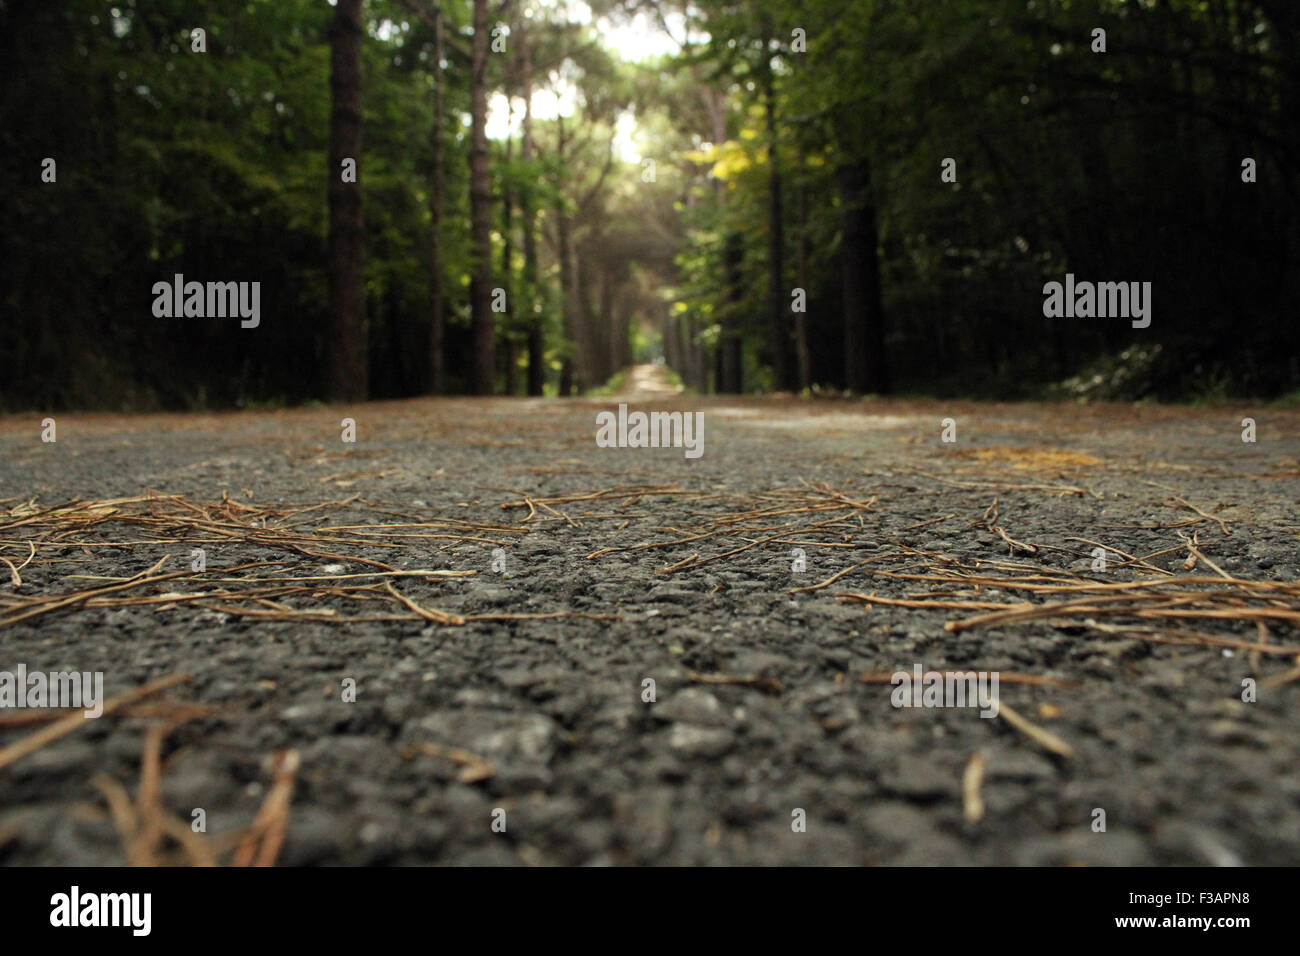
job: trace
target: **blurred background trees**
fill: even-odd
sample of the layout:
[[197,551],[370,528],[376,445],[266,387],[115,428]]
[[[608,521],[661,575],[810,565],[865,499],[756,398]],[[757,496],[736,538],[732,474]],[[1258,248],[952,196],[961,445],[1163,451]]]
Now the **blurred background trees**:
[[[0,0],[0,214],[0,408],[182,408],[440,393],[568,394],[600,386],[631,362],[663,359],[698,392],[835,390],[1016,398],[1049,395],[1179,398],[1282,395],[1299,389],[1300,6],[1290,0],[534,0],[262,0],[217,5],[187,0]],[[1138,331],[1121,319],[1044,319],[1041,286],[1069,272],[1088,280],[1153,282],[1152,327]],[[261,281],[262,323],[254,330],[223,319],[155,319],[151,286],[177,273],[201,281]],[[338,181],[338,150],[358,152],[358,184]],[[348,95],[359,93],[363,123],[357,138],[347,123]],[[40,181],[44,158],[57,160],[57,182]],[[1242,182],[1244,159],[1255,160],[1255,183]],[[954,159],[955,183],[941,179],[943,160]],[[193,29],[204,29],[205,53],[193,50]],[[359,83],[345,70],[359,56]]]

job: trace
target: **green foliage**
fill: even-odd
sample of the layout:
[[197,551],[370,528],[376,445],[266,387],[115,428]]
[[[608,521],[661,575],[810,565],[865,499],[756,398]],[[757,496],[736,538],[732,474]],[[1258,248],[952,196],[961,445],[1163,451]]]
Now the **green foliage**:
[[[607,380],[625,361],[667,358],[693,390],[709,390],[727,335],[738,336],[746,389],[774,388],[769,264],[773,173],[782,187],[783,291],[805,288],[811,390],[834,393],[846,387],[845,320],[843,169],[869,167],[886,353],[896,389],[913,394],[1032,396],[1056,383],[1072,397],[1173,398],[1205,394],[1287,395],[1300,385],[1294,304],[1300,296],[1300,126],[1300,7],[1291,0],[935,0],[593,0],[598,16],[641,11],[672,25],[679,53],[639,64],[626,63],[594,24],[570,22],[558,8],[540,5],[527,24],[534,88],[572,91],[562,156],[558,122],[534,116],[534,158],[524,161],[519,136],[492,144],[494,269],[513,306],[497,323],[503,382],[510,343],[519,373],[529,332],[540,328],[549,388],[567,358],[586,384]],[[330,6],[317,0],[243,0],[225,5],[181,0],[0,0],[0,161],[3,165],[0,399],[2,407],[203,407],[319,398],[330,310],[325,260]],[[364,47],[366,299],[374,395],[417,395],[429,386],[430,235],[440,237],[447,388],[461,390],[469,363],[468,0],[445,3],[445,62],[435,63],[433,29],[403,0],[367,0]],[[179,273],[196,280],[261,281],[263,324],[251,332],[217,322],[153,318],[151,286]],[[1153,325],[1043,318],[1042,286],[1069,271],[1085,279],[1153,282]],[[489,91],[521,96],[519,10],[506,4],[492,14],[513,22],[509,53],[488,57]],[[538,274],[524,275],[522,203],[535,211]],[[570,226],[576,287],[560,289],[559,220]],[[434,136],[443,150],[443,220],[430,220]],[[730,237],[740,237],[739,274],[729,283],[723,263]],[[1258,183],[1240,182],[1243,156],[1258,160]],[[58,160],[57,184],[39,182],[44,157]],[[614,146],[630,117],[636,126],[630,153]],[[435,130],[434,83],[442,82],[444,123]],[[1096,26],[1107,29],[1108,52],[1089,50]],[[205,29],[207,53],[190,51],[190,30]],[[943,158],[956,159],[957,183],[940,181]],[[513,203],[510,235],[501,212]]]
[[[843,301],[838,268],[840,213],[834,172],[851,162],[869,163],[878,221],[886,353],[899,388],[940,394],[1030,396],[1055,380],[1091,381],[1093,361],[1128,369],[1117,391],[1166,398],[1197,394],[1190,366],[1222,391],[1268,395],[1300,382],[1292,306],[1300,292],[1296,123],[1288,116],[1300,102],[1300,12],[1295,4],[1216,0],[1154,4],[1110,0],[1028,3],[1019,0],[913,3],[902,0],[712,0],[694,6],[697,30],[711,39],[688,57],[731,94],[727,142],[700,159],[727,182],[723,192],[698,184],[687,230],[692,242],[678,258],[688,316],[735,316],[748,343],[760,343],[765,334],[769,141],[760,111],[765,60],[775,74],[781,143],[777,156],[785,181],[786,285],[793,287],[792,257],[801,232],[811,250],[808,291],[814,383],[842,386]],[[1042,285],[1068,272],[1092,279],[1154,282],[1153,327],[1137,331],[1121,320],[1047,320],[1041,315]],[[719,264],[719,237],[730,230],[745,237],[743,300],[728,304]],[[1259,160],[1259,182],[1242,184],[1239,163],[1244,155]],[[1109,33],[1106,54],[1091,52],[1092,30],[1100,25]],[[958,183],[940,182],[940,160],[956,159]],[[802,188],[812,199],[802,222],[792,200]],[[795,27],[806,30],[807,52],[790,49]],[[1133,374],[1133,355],[1158,355]]]

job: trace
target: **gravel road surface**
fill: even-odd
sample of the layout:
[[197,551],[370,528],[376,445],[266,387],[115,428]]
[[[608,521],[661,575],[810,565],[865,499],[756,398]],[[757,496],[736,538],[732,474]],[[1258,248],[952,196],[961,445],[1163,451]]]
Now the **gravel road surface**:
[[[96,864],[239,857],[238,841],[282,864],[1297,864],[1300,846],[1300,413],[1257,407],[1176,408],[691,398],[649,388],[618,400],[450,399],[215,414],[57,416],[56,442],[42,442],[41,414],[0,417],[0,672],[102,672],[107,699],[177,674],[191,678],[32,746],[31,735],[57,726],[39,709],[1,706],[0,864]],[[598,448],[596,415],[622,401],[634,410],[703,412],[703,454],[690,459],[683,448]],[[997,717],[970,706],[894,707],[893,673],[921,671],[1000,674]],[[343,418],[355,420],[355,443],[343,442]],[[1241,440],[1249,416],[1259,440]]]

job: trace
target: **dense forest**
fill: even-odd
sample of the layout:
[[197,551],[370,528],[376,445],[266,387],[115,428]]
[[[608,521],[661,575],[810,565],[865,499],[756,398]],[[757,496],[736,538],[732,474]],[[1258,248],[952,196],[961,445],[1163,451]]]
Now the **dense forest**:
[[[664,360],[693,391],[1186,399],[1293,394],[1300,386],[1296,303],[1300,295],[1300,5],[1294,0],[532,0],[0,0],[0,216],[0,409],[195,408],[444,394],[569,395],[600,387],[632,362]],[[1149,282],[1150,321],[1045,314],[1045,283]],[[260,284],[260,321],[157,312],[155,286],[183,281]]]

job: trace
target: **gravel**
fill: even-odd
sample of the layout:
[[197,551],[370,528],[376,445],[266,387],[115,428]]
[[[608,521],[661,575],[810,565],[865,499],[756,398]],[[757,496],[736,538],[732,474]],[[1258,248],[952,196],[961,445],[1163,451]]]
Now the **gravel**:
[[[173,697],[223,709],[168,733],[161,801],[181,821],[204,808],[210,835],[250,824],[270,787],[269,757],[288,747],[302,756],[281,864],[870,864],[1153,865],[1296,864],[1300,852],[1300,681],[1259,689],[1256,703],[1242,701],[1242,680],[1283,673],[1295,664],[1278,655],[1253,671],[1249,652],[1155,642],[1040,621],[950,633],[942,625],[969,612],[846,603],[834,596],[850,590],[903,600],[932,590],[925,582],[851,573],[826,589],[790,594],[854,564],[908,545],[968,562],[1006,559],[1091,575],[1091,538],[1137,556],[1180,545],[1175,530],[1196,531],[1205,556],[1240,577],[1294,582],[1300,563],[1300,414],[1263,408],[1011,406],[677,399],[655,406],[705,410],[705,455],[690,461],[677,449],[597,449],[594,401],[431,400],[276,412],[182,416],[59,416],[57,445],[40,444],[40,414],[0,418],[0,497],[54,503],[165,491],[194,499],[308,504],[362,497],[328,515],[337,524],[436,516],[515,526],[529,513],[499,504],[627,485],[673,485],[714,499],[665,496],[556,504],[573,522],[540,512],[494,573],[491,544],[421,541],[407,554],[358,549],[350,553],[412,567],[478,571],[472,578],[403,581],[402,593],[445,612],[616,615],[438,625],[425,621],[268,623],[187,606],[74,607],[0,629],[0,669],[103,671],[109,697],[173,672],[194,675]],[[136,792],[145,720],[108,715],[0,771],[0,863],[121,865],[126,859],[94,777],[103,773]],[[792,543],[779,541],[665,575],[694,551],[707,558],[747,543],[729,537],[589,557],[595,551],[661,541],[735,509],[740,494],[821,485],[874,505],[847,548],[805,547],[807,570],[793,571]],[[1072,686],[1003,683],[1002,700],[1073,747],[1072,759],[1049,754],[1002,719],[981,719],[973,708],[893,708],[890,685],[859,680],[867,672],[910,670],[915,665],[1047,676]],[[189,542],[132,548],[63,548],[57,562],[24,568],[21,596],[89,587],[71,575],[132,576],[168,553],[188,567]],[[963,774],[975,753],[983,754],[982,820],[964,817]],[[206,561],[216,568],[284,554],[212,543]],[[980,522],[996,496],[1001,527],[1041,551],[1015,554]],[[492,766],[481,780],[445,753],[458,747]],[[1226,621],[1203,629],[1256,640],[1256,628]],[[1168,528],[1198,517],[1173,495],[1228,521]],[[1242,444],[1238,422],[1247,413],[1258,421],[1259,444]],[[337,421],[355,417],[361,441],[342,445]],[[952,416],[962,442],[941,444],[939,420]],[[298,554],[295,573],[320,573],[327,562]],[[1300,644],[1300,635],[1279,621],[1270,640]],[[1014,453],[1047,449],[1088,458],[1052,460]],[[1181,574],[1186,551],[1152,559]],[[0,727],[0,747],[31,731]],[[5,545],[0,554],[20,564],[27,550]],[[980,601],[1011,601],[1011,592],[987,590]],[[355,702],[341,694],[346,678],[357,681]]]

